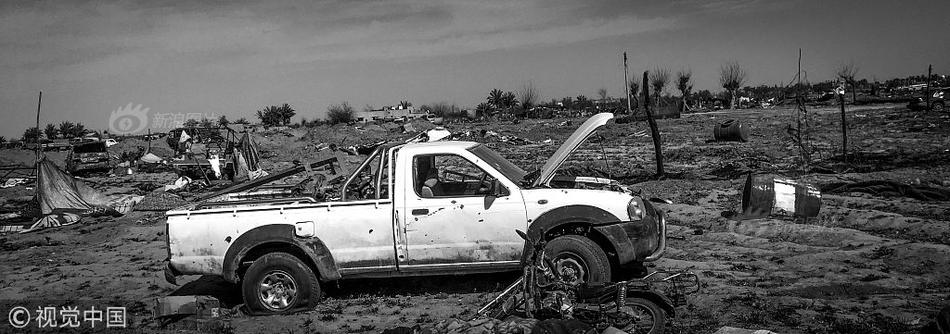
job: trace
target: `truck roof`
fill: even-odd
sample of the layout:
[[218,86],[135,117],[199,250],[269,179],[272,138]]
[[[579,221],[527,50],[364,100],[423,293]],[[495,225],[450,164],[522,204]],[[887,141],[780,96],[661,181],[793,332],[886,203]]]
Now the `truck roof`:
[[434,142],[430,142],[408,143],[401,146],[401,147],[406,148],[422,148],[437,147],[450,148],[467,149],[475,146],[481,144],[477,142],[465,141],[436,141]]

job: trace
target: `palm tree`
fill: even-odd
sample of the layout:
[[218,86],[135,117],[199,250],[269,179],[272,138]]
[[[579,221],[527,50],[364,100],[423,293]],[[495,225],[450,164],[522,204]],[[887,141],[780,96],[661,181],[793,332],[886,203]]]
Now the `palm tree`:
[[488,98],[487,99],[488,104],[496,108],[502,108],[502,101],[504,93],[500,90],[496,89],[492,89],[489,94]]
[[56,139],[58,136],[58,131],[55,125],[51,124],[47,124],[44,130],[44,134],[46,135],[46,138],[52,140],[52,139]]
[[493,107],[489,104],[484,102],[479,104],[475,107],[476,117],[483,118],[489,118],[494,115],[493,114]]

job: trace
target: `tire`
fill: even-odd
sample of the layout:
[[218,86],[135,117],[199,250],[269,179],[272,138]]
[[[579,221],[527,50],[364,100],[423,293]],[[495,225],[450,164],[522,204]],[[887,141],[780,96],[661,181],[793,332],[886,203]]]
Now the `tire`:
[[[255,260],[245,273],[242,282],[242,293],[245,304],[252,315],[274,314],[286,314],[313,308],[321,298],[321,290],[317,276],[306,264],[296,257],[288,253],[274,252],[265,255]],[[269,286],[269,290],[264,287]]]
[[946,112],[946,107],[944,103],[942,102],[937,102],[932,105],[932,110],[938,112]]
[[628,297],[621,311],[626,313],[636,319],[632,322],[620,329],[628,333],[662,334],[665,328],[666,316],[665,312],[655,303],[647,299],[632,297]]
[[556,238],[547,243],[545,249],[546,255],[553,260],[556,272],[563,272],[563,268],[570,268],[580,272],[577,278],[589,283],[598,282],[611,282],[611,268],[609,260],[601,247],[588,238],[576,235],[565,235]]

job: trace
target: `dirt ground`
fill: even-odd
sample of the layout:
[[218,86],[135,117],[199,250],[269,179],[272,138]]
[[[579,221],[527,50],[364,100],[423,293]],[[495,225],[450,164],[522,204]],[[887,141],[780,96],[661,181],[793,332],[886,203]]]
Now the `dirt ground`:
[[[950,115],[907,111],[903,106],[849,107],[851,153],[845,163],[840,154],[840,117],[836,109],[812,109],[813,143],[819,149],[809,169],[799,169],[797,147],[786,130],[795,124],[795,109],[748,110],[694,114],[658,121],[666,159],[667,177],[654,178],[653,147],[645,122],[609,125],[572,157],[565,173],[613,177],[648,197],[668,198],[675,204],[658,204],[670,217],[669,247],[664,259],[650,265],[658,269],[688,268],[701,276],[703,288],[669,323],[670,333],[711,333],[723,326],[770,330],[781,333],[897,333],[917,331],[950,299],[950,201],[923,201],[909,196],[849,191],[822,194],[820,216],[806,220],[778,217],[737,221],[732,218],[739,207],[745,172],[783,175],[824,187],[835,183],[882,180],[946,190],[950,185]],[[316,310],[289,316],[248,317],[241,314],[239,289],[213,277],[186,277],[178,287],[163,280],[162,260],[166,258],[162,212],[138,211],[119,218],[91,218],[71,226],[25,234],[0,234],[0,300],[105,300],[129,307],[141,329],[159,331],[148,315],[153,297],[198,294],[213,295],[233,311],[217,332],[258,333],[376,332],[397,326],[428,325],[450,318],[466,319],[517,276],[510,274],[405,279],[351,280],[325,287],[326,299]],[[375,127],[336,126],[257,133],[268,170],[278,170],[294,159],[305,161],[330,154],[340,157],[348,169],[360,158],[319,150],[319,143],[332,142],[348,145],[407,135]],[[526,146],[473,135],[465,139],[482,140],[528,171],[539,166],[584,119],[556,119],[497,124],[447,124],[453,132],[489,130],[530,140]],[[140,183],[168,184],[176,178],[172,173],[90,177],[88,182],[107,193],[127,193]],[[752,127],[749,142],[711,142],[714,124],[732,118]],[[28,202],[32,190],[17,187],[0,190],[1,206],[8,208]],[[23,152],[3,151],[3,162],[32,158]]]

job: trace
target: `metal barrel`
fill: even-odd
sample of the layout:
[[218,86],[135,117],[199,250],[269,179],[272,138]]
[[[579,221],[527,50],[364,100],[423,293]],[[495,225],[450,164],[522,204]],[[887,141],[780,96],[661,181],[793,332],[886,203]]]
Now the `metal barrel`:
[[728,120],[717,125],[714,129],[714,137],[716,141],[736,141],[747,142],[749,133],[748,127],[737,121],[733,120]]
[[819,190],[813,185],[786,178],[776,177],[769,175],[756,175],[749,173],[742,194],[742,210],[744,218],[757,218],[772,215],[781,215],[803,217],[814,217],[818,215],[821,203],[821,195]]

